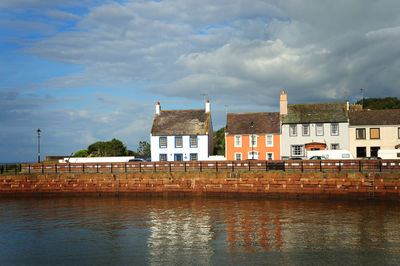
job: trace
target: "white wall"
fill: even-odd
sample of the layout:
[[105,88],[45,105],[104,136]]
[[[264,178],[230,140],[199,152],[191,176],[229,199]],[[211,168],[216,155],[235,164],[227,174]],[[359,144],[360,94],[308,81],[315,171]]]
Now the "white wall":
[[346,121],[346,123],[339,123],[339,136],[331,136],[331,123],[323,123],[324,131],[324,136],[316,136],[316,124],[311,122],[310,127],[310,136],[302,136],[302,124],[297,124],[297,136],[289,136],[289,124],[282,124],[281,147],[281,157],[291,157],[291,150],[290,152],[291,145],[304,145],[307,143],[315,142],[326,143],[328,150],[331,146],[331,144],[339,143],[340,149],[348,150],[350,149],[349,142],[349,125]]
[[183,154],[183,161],[190,161],[190,153],[198,153],[198,160],[207,160],[209,154],[209,150],[208,135],[200,135],[196,137],[198,138],[198,143],[197,148],[190,148],[190,136],[182,136],[182,148],[175,148],[175,136],[167,136],[167,148],[160,148],[159,142],[160,136],[151,136],[151,155],[152,161],[160,161],[160,154],[167,154],[167,161],[174,161],[174,154]]

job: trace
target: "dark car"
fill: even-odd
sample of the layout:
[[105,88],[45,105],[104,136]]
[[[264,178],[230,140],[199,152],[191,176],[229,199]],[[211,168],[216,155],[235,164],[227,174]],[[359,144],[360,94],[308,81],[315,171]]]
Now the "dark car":
[[366,160],[380,160],[383,158],[375,156],[370,156],[372,157],[364,157],[361,159]]
[[146,160],[142,158],[133,158],[135,159],[130,159],[129,162],[146,162]]
[[310,160],[324,160],[328,159],[324,156],[312,156],[312,157],[308,159]]

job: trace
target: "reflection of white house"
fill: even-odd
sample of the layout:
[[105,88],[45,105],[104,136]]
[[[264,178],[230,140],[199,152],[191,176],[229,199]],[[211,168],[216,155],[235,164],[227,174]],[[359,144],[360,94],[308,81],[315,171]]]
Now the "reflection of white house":
[[348,112],[349,106],[347,102],[314,103],[298,104],[288,104],[286,92],[284,90],[280,97],[281,130],[281,156],[283,160],[292,157],[298,157],[305,158],[307,150],[333,150],[342,149],[349,150],[348,128],[349,124],[348,119]]
[[150,213],[151,224],[150,228],[150,235],[148,239],[148,243],[150,257],[149,258],[151,265],[169,265],[177,261],[176,254],[185,250],[185,256],[178,259],[183,265],[189,265],[194,263],[199,264],[210,265],[212,256],[214,255],[212,245],[209,244],[215,237],[215,233],[213,230],[209,215],[195,215],[184,212],[180,210],[176,212],[173,210],[168,210],[162,216],[158,213]]
[[396,146],[400,144],[400,109],[393,109],[389,110],[353,110],[349,113],[350,123],[349,129],[350,147],[350,151],[354,157],[361,158],[361,157],[378,156],[378,149],[388,150],[392,150],[396,148]]
[[161,110],[161,105],[157,103],[156,108],[156,112],[151,132],[151,157],[152,161],[184,161],[207,160],[213,151],[213,132],[210,108],[210,103],[207,99],[205,109],[195,110]]

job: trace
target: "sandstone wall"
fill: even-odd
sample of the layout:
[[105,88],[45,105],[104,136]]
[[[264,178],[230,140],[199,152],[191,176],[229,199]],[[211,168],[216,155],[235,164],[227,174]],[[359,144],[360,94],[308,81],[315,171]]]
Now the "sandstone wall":
[[177,195],[218,196],[241,196],[307,198],[345,198],[364,199],[369,198],[395,200],[400,200],[400,186],[399,173],[390,173],[386,172],[380,173],[348,173],[344,172],[328,173],[319,172],[311,173],[271,171],[272,172],[227,172],[165,173],[61,173],[0,175],[0,195],[10,195],[53,194],[62,195],[73,194],[112,195],[139,194],[168,196]]

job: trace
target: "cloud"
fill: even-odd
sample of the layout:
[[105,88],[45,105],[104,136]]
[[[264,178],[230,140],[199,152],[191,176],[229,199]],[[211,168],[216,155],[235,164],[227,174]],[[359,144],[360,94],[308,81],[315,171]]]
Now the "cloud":
[[[0,130],[2,136],[19,136],[10,141],[20,148],[19,142],[24,143],[34,150],[35,138],[29,135],[39,126],[52,135],[51,145],[47,147],[56,153],[82,148],[96,139],[118,137],[133,147],[138,140],[148,137],[153,117],[154,98],[175,103],[171,107],[179,108],[202,100],[201,93],[207,93],[212,100],[214,125],[224,125],[225,104],[230,112],[277,111],[280,91],[285,88],[291,103],[344,100],[346,96],[356,100],[361,88],[365,88],[367,97],[400,96],[397,86],[400,82],[400,13],[400,2],[392,0],[374,1],[370,0],[338,1],[299,0],[265,1],[226,0],[218,1],[173,0],[155,1],[49,1],[5,0],[0,2],[0,8],[6,11],[0,22],[4,41],[18,43],[15,53],[23,53],[40,60],[79,66],[72,71],[49,75],[40,80],[24,79],[27,75],[19,75],[18,89],[10,83],[3,84],[0,110],[4,115],[0,119],[6,126]],[[7,73],[19,73],[21,64],[9,64]],[[51,99],[46,98],[45,94],[51,95]]]

